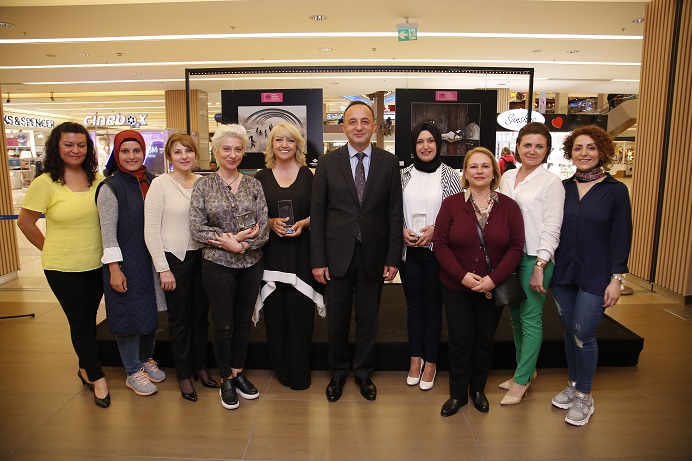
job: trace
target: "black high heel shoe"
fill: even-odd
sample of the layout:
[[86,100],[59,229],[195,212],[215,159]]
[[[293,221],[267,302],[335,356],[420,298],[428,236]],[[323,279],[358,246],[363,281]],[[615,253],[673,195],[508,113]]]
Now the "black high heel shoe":
[[220,388],[220,385],[213,378],[209,377],[207,381],[206,381],[200,377],[197,373],[193,374],[194,381],[196,381],[200,380],[203,387],[210,388]]
[[[197,400],[197,396],[196,391],[192,385],[191,379],[187,378],[185,379],[178,379],[179,384],[182,398],[189,401],[196,402]],[[186,393],[183,389],[183,383],[186,383],[185,382],[189,383],[190,387],[192,387],[192,391],[188,393]]]
[[78,368],[78,372],[77,374],[83,385],[90,389],[93,393],[94,390],[94,386],[93,383],[90,383],[85,380],[82,375],[80,370]]

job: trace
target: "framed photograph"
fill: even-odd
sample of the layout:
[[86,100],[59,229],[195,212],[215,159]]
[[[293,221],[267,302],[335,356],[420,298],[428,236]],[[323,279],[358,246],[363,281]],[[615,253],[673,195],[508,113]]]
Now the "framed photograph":
[[423,121],[432,121],[438,126],[442,134],[441,154],[443,162],[454,168],[461,169],[466,152],[481,145],[493,151],[495,144],[497,92],[493,90],[425,90],[397,89],[396,115],[397,125],[395,140],[396,154],[406,166],[413,162],[410,139],[412,127]]
[[267,146],[271,129],[279,123],[292,123],[305,139],[307,147],[307,166],[314,166],[323,149],[322,110],[322,89],[307,90],[303,89],[288,89],[286,90],[222,90],[221,95],[223,119],[231,123],[239,123],[246,128],[249,141],[246,151],[246,155],[240,166],[241,169],[264,169],[264,152]]

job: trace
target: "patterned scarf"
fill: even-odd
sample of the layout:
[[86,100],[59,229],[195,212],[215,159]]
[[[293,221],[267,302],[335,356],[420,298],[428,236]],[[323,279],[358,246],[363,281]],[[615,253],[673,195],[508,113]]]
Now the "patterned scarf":
[[577,182],[585,183],[586,182],[591,182],[599,179],[605,176],[605,172],[600,165],[588,171],[581,171],[577,170],[575,174],[575,178]]

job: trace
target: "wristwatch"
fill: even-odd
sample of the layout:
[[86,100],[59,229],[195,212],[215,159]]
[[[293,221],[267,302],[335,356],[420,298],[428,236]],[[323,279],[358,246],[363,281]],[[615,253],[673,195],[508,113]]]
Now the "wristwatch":
[[546,267],[546,263],[541,261],[536,260],[538,261],[535,262],[535,266],[537,266],[541,268],[545,268]]
[[623,283],[624,285],[625,280],[624,276],[620,275],[617,275],[613,274],[612,276],[611,274],[611,279],[618,280],[622,286]]
[[242,241],[241,243],[241,250],[239,254],[244,254],[246,251],[245,247]]

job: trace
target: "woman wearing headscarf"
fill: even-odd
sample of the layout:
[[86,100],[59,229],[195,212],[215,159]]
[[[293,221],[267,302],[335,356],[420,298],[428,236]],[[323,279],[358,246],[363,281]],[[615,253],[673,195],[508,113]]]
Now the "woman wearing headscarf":
[[439,265],[432,251],[432,239],[435,221],[443,199],[462,191],[459,174],[452,168],[442,163],[440,155],[442,144],[440,129],[433,122],[421,122],[411,130],[411,148],[414,163],[402,170],[402,186],[404,218],[403,233],[404,244],[400,274],[408,308],[407,320],[410,357],[410,367],[406,381],[409,386],[419,385],[422,390],[429,390],[434,386],[442,325],[442,297],[439,279]]
[[116,335],[119,352],[127,374],[126,385],[138,395],[152,395],[159,389],[153,384],[165,380],[165,375],[153,358],[156,332],[158,325],[158,310],[165,310],[165,299],[144,240],[144,200],[154,177],[143,165],[146,149],[145,142],[141,134],[133,130],[125,130],[115,135],[114,148],[106,169],[116,172],[104,180],[97,192],[97,200],[103,244],[103,277],[107,319],[110,333]]

